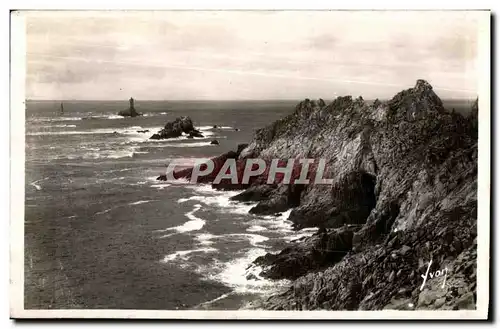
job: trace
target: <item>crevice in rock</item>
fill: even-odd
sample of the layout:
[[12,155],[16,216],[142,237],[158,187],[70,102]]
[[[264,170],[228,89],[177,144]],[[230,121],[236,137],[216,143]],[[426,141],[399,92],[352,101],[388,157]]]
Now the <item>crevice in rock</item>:
[[400,207],[395,201],[391,201],[387,208],[383,213],[380,219],[376,223],[375,228],[376,226],[376,235],[381,236],[386,235],[391,232],[392,227],[400,211]]
[[305,184],[297,184],[293,185],[289,185],[288,192],[288,204],[291,208],[299,206],[302,192],[305,190],[306,186]]

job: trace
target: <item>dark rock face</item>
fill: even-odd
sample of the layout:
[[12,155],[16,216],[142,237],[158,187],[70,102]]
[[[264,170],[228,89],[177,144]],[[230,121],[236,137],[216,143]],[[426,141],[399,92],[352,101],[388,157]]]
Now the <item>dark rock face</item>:
[[246,202],[254,202],[258,201],[267,200],[270,196],[275,190],[277,186],[273,186],[265,184],[263,185],[255,185],[247,189],[243,192],[235,196],[231,197],[231,200]]
[[323,231],[303,240],[297,242],[281,251],[279,254],[267,254],[256,259],[253,263],[265,267],[260,275],[272,279],[295,279],[309,272],[323,269],[339,261],[351,250],[353,233],[357,228],[354,226],[343,226],[341,228]]
[[237,153],[239,154],[249,145],[247,144],[239,144],[237,147]]
[[[370,106],[361,98],[339,97],[327,105],[307,99],[298,104],[293,114],[257,131],[254,139],[241,153],[240,157],[281,158],[322,158],[327,160],[325,176],[333,179],[333,185],[306,185],[295,199],[294,207],[283,187],[279,185],[256,198],[258,213],[267,213],[270,207],[281,208],[285,203],[293,208],[289,218],[297,228],[321,227],[324,235],[346,226],[351,227],[352,238],[345,242],[342,257],[326,260],[314,252],[319,235],[296,243],[276,255],[267,255],[256,261],[265,267],[263,275],[273,278],[291,278],[295,280],[289,290],[262,301],[257,307],[276,310],[305,310],[320,309],[345,310],[410,309],[445,309],[474,308],[476,297],[477,175],[477,103],[468,117],[447,111],[429,83],[418,79],[415,87],[402,91],[386,102],[377,101]],[[447,285],[441,289],[442,278],[429,279],[421,292],[422,276],[432,258],[431,272],[448,267]],[[251,195],[257,188],[252,185],[242,196]]]
[[194,129],[189,132],[189,136],[187,137],[194,138],[202,138],[205,136],[198,130]]
[[183,133],[189,135],[187,136],[192,138],[197,137],[204,137],[200,131],[195,129],[191,118],[185,116],[177,118],[173,121],[167,123],[164,128],[157,133],[151,136],[150,139],[162,139],[175,138],[181,136]]

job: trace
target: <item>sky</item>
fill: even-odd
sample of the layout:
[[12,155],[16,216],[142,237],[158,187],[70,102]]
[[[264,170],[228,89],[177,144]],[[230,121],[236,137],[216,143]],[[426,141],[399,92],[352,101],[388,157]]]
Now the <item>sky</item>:
[[26,97],[30,99],[124,100],[130,97],[145,100],[248,100],[322,98],[329,99],[343,95],[362,96],[367,99],[391,97],[400,90],[412,87],[418,78],[428,80],[441,98],[475,98],[477,94],[478,17],[474,12],[456,11],[452,12],[316,11],[207,11],[63,12],[29,12],[26,19]]

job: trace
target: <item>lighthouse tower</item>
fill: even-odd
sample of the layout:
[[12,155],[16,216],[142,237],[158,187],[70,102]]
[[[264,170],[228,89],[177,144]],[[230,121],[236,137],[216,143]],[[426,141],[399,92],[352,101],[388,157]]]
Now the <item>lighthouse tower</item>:
[[135,109],[134,106],[134,99],[131,97],[129,101],[130,105],[130,110],[134,110]]

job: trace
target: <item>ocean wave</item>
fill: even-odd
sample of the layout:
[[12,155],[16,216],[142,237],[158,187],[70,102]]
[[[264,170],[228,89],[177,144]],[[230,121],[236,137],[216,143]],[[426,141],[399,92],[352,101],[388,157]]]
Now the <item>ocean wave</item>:
[[51,177],[47,177],[31,182],[30,185],[34,187],[35,187],[36,190],[40,190],[43,188],[38,184],[36,183],[38,183],[45,180],[49,179]]
[[291,283],[287,280],[271,281],[260,276],[262,269],[262,267],[254,265],[253,262],[258,256],[264,256],[267,252],[266,250],[259,248],[252,248],[245,253],[242,257],[239,257],[227,263],[219,263],[214,265],[223,269],[219,272],[214,274],[208,274],[207,277],[210,280],[215,280],[233,288],[234,292],[239,294],[252,293],[261,293],[275,291],[282,287],[282,286]]
[[60,124],[56,125],[45,125],[39,127],[41,128],[73,128],[77,127],[76,125],[72,124]]
[[82,117],[30,117],[26,119],[29,122],[51,122],[70,121],[75,121],[82,120]]
[[169,228],[162,230],[158,230],[163,232],[170,231],[175,231],[179,233],[183,233],[192,231],[196,231],[202,229],[205,224],[205,220],[202,219],[194,215],[197,211],[201,209],[202,206],[200,204],[196,204],[193,210],[189,212],[188,211],[185,215],[189,220],[189,221],[179,226],[177,226]]
[[116,114],[108,113],[91,115],[87,115],[91,113],[86,112],[87,116],[83,113],[78,113],[83,116],[64,117],[66,116],[56,117],[31,117],[27,118],[27,122],[51,122],[72,121],[87,120],[104,119],[108,119],[112,120],[125,118]]
[[236,128],[229,126],[218,126],[214,128],[214,126],[200,126],[196,128],[201,131],[218,130],[233,130]]
[[75,154],[63,155],[56,157],[59,159],[64,159],[75,160],[82,159],[86,160],[109,159],[133,158],[136,153],[141,153],[136,151],[136,148],[130,148],[119,150],[114,150],[106,149],[108,150],[103,150],[99,148],[86,148],[87,152]]
[[150,112],[148,113],[143,113],[143,116],[148,117],[159,116],[163,115],[167,115],[169,113],[165,112],[156,113],[154,112]]
[[306,237],[309,237],[316,233],[319,230],[316,228],[305,228],[300,231],[295,231],[295,233],[287,236],[283,237],[284,239],[291,242],[292,241]]
[[266,230],[272,231],[280,234],[282,239],[288,241],[292,241],[304,237],[308,237],[316,233],[318,229],[315,227],[309,228],[305,228],[298,231],[293,228],[293,222],[289,221],[288,219],[292,209],[287,210],[289,211],[283,212],[281,216],[256,216],[250,221],[246,223],[250,226],[247,229],[248,232],[256,232]]
[[125,118],[123,116],[115,115],[108,115],[110,116],[106,116],[105,118],[110,119],[121,119]]
[[[104,134],[127,135],[132,135],[136,137],[140,136],[139,141],[147,140],[150,136],[147,134],[137,132],[137,129],[141,129],[141,127],[137,128],[128,127],[126,128],[102,128],[87,130],[80,130],[58,131],[47,131],[27,132],[26,135],[36,136],[51,135],[81,135]],[[144,130],[148,130],[152,131],[156,128],[144,128]]]
[[253,225],[246,229],[247,232],[259,232],[269,230],[265,227],[257,225]]
[[157,176],[151,176],[146,178],[148,181],[153,183],[154,182],[155,183],[149,186],[153,188],[163,189],[164,187],[175,186],[182,186],[190,184],[190,183],[187,179],[183,178],[175,179],[177,180],[161,181],[157,180]]
[[172,185],[170,184],[153,184],[155,185],[151,185],[151,187],[156,188],[160,190],[162,190],[166,187],[168,187]]
[[196,237],[195,237],[199,244],[204,245],[209,245],[213,244],[212,240],[213,240],[219,236],[208,233],[203,233],[196,235]]
[[142,200],[138,201],[129,203],[129,205],[137,205],[153,202],[155,202],[159,200]]
[[108,158],[112,159],[127,158],[127,157],[132,158],[136,152],[132,151],[115,151],[115,152],[105,155],[100,155],[100,157]]
[[170,262],[176,260],[188,261],[189,259],[188,255],[195,253],[210,253],[218,251],[216,250],[218,249],[210,248],[200,248],[198,249],[186,250],[180,251],[167,255],[163,258],[163,262]]
[[261,235],[255,234],[239,233],[236,233],[232,234],[227,234],[222,236],[225,237],[232,237],[243,238],[248,239],[251,245],[253,246],[257,246],[261,243],[269,240],[269,238]]
[[[219,211],[228,212],[235,214],[244,215],[248,215],[251,208],[258,203],[252,203],[248,204],[230,200],[230,197],[237,194],[233,192],[225,192],[224,194],[207,196],[202,196],[198,195],[192,196],[188,198],[182,198],[178,200],[178,203],[183,203],[189,201],[196,201],[201,202],[207,205],[213,206],[217,208],[220,208]],[[187,185],[188,188],[192,186]]]
[[269,238],[261,235],[256,234],[240,233],[232,233],[220,235],[214,235],[210,233],[202,233],[197,235],[196,235],[195,239],[202,245],[209,245],[213,244],[213,240],[221,240],[225,241],[230,240],[235,240],[235,238],[238,240],[248,240],[252,246],[257,247],[263,247],[258,244],[269,240]]

